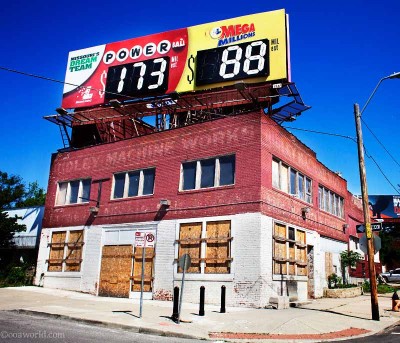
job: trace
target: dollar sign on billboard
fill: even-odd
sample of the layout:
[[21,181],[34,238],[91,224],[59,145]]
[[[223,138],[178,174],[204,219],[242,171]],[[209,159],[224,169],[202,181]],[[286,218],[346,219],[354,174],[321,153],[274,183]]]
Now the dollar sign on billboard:
[[189,75],[188,74],[187,79],[190,85],[193,82],[194,78],[194,70],[191,65],[192,62],[194,66],[194,64],[195,60],[193,55],[191,55],[188,60],[188,68],[190,69],[191,73],[191,75]]

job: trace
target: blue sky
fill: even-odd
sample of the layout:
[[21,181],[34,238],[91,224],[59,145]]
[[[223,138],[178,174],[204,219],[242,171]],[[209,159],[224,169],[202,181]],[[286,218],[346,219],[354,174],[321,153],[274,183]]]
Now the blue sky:
[[[2,6],[0,26],[1,49],[0,66],[40,75],[59,80],[64,80],[68,52],[97,45],[244,15],[285,8],[290,17],[292,79],[296,84],[305,103],[313,107],[287,126],[294,128],[334,133],[355,137],[353,105],[357,101],[362,108],[381,77],[400,71],[400,27],[398,20],[400,5],[398,0],[375,1],[339,0],[333,2],[308,0],[228,2],[203,0],[199,1],[105,1],[87,2],[65,1],[14,1]],[[62,99],[62,85],[0,70],[0,83],[1,101],[0,170],[19,175],[27,182],[38,181],[41,187],[47,188],[51,154],[63,146],[57,126],[41,118],[46,115],[54,114]],[[363,127],[365,147],[395,188],[386,180],[372,159],[366,158],[369,194],[395,194],[400,182],[400,151],[398,142],[400,113],[397,96],[400,92],[400,79],[384,81],[362,117],[393,157],[388,155],[367,129]],[[289,129],[298,138],[317,153],[318,159],[332,170],[340,172],[347,181],[349,190],[355,194],[360,193],[356,143],[348,139]]]

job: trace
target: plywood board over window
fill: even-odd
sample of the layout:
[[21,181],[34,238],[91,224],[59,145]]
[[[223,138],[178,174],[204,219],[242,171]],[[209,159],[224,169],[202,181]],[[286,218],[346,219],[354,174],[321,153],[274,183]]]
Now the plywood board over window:
[[230,251],[231,233],[230,221],[217,221],[215,222],[207,222],[206,231],[206,258],[205,273],[210,273],[225,274],[230,273]]
[[54,272],[58,271],[61,272],[62,270],[63,261],[64,255],[64,248],[66,236],[66,231],[62,231],[58,232],[53,232],[52,235],[51,243],[50,252],[48,263],[48,271]]
[[84,233],[82,229],[78,231],[70,231],[67,246],[67,254],[65,260],[66,265],[65,266],[65,271],[80,271],[82,257],[83,239]]
[[[154,248],[146,247],[145,252],[144,281],[144,285],[143,292],[151,292],[152,290],[154,262],[155,251]],[[143,252],[143,248],[136,247],[133,255],[134,259],[133,266],[133,276],[131,277],[132,281],[132,291],[137,292],[141,291],[142,270]]]
[[286,259],[287,261],[286,240],[286,226],[276,223],[275,222],[274,229],[274,274],[287,274],[287,266]]
[[[185,254],[189,255],[191,259],[191,267],[187,271],[187,273],[200,273],[201,241],[202,223],[185,223],[180,225],[179,242],[179,246],[178,259]],[[181,273],[184,271],[178,266],[178,272]]]
[[297,230],[296,235],[296,248],[297,274],[299,275],[303,275],[301,276],[307,275],[307,256],[306,235],[304,231],[301,231]]
[[131,272],[132,268],[132,255],[133,249],[132,245],[128,245],[124,246],[103,246],[100,277],[99,294],[100,296],[121,297],[129,298]]

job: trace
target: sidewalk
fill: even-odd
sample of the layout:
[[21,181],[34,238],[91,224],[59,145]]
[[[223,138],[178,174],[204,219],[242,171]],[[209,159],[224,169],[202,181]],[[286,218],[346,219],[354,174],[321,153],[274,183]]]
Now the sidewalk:
[[205,305],[205,317],[198,316],[198,304],[183,303],[182,307],[181,324],[176,324],[170,318],[172,311],[172,302],[144,300],[142,319],[138,318],[139,312],[139,299],[104,298],[75,292],[34,287],[0,288],[0,310],[19,310],[26,313],[35,313],[47,316],[58,316],[104,326],[119,327],[137,332],[176,337],[203,339],[218,341],[226,340],[240,342],[253,340],[257,342],[267,341],[324,340],[336,340],[342,338],[357,337],[374,334],[392,325],[400,320],[400,313],[391,311],[391,294],[379,296],[380,321],[371,320],[370,296],[366,295],[354,298],[340,299],[318,299],[300,308],[292,308],[283,310],[238,308],[227,308],[227,313],[219,313],[219,306]]

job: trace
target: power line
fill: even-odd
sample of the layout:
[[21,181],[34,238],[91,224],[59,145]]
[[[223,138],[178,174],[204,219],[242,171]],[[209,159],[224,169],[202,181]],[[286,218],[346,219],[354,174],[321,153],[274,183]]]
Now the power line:
[[400,165],[397,161],[388,150],[384,145],[378,138],[363,119],[361,116],[361,120],[369,131],[386,152],[399,167],[400,167]]
[[[74,84],[43,76],[25,72],[1,66],[0,65],[0,70],[2,70],[26,76],[40,79],[53,82],[62,84],[69,85],[80,88],[86,89],[89,87]],[[295,127],[282,126],[283,128],[288,129],[296,130],[313,133],[349,139],[356,142],[355,138],[348,136],[340,134],[306,129],[294,128]],[[364,145],[364,150],[367,156],[371,158],[378,168],[381,173],[387,181],[395,190],[397,194],[400,194],[385,174],[382,169],[373,157],[367,153],[365,146]],[[361,119],[365,125],[375,138],[381,145],[389,155],[394,160],[396,164],[400,166],[400,165],[389,152],[379,140],[362,118]],[[93,90],[113,95],[120,96],[122,95],[115,93],[97,89],[91,88]],[[213,113],[224,117],[228,117],[228,115]],[[129,96],[124,96],[131,99],[137,99],[137,98]],[[280,126],[277,123],[271,125],[274,125]],[[265,122],[261,124],[266,124]]]
[[66,85],[73,86],[79,89],[89,89],[100,92],[106,94],[108,94],[120,97],[122,96],[131,99],[138,99],[136,98],[131,96],[118,94],[118,93],[111,92],[90,87],[83,86],[51,78],[35,74],[25,72],[5,67],[1,66],[0,65],[0,70],[2,70],[22,75],[40,79],[57,83]]

